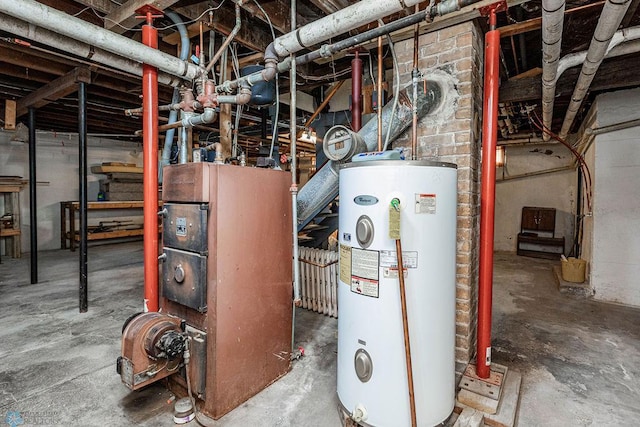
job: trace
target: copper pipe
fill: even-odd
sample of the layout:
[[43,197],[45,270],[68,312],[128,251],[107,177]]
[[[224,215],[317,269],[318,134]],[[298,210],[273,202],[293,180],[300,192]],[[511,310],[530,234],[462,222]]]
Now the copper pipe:
[[378,122],[377,135],[377,151],[382,151],[382,85],[383,71],[382,73],[383,59],[382,52],[383,46],[382,37],[378,37],[378,59],[377,82],[377,118]]
[[199,21],[199,42],[200,58],[197,59],[199,59],[201,64],[204,63],[204,43],[203,28],[204,24],[203,21]]
[[[417,141],[418,139],[418,115],[417,111],[418,85],[419,69],[418,71],[419,23],[414,24],[414,39],[413,62],[412,80],[413,90],[413,97],[412,101],[413,105],[412,110],[412,145],[411,156],[412,160],[416,160],[418,157],[417,153],[418,147]],[[419,14],[419,5],[416,4],[414,13]]]
[[208,74],[215,63],[226,50],[231,42],[239,31],[241,27],[240,7],[238,3],[235,3],[236,22],[234,27],[228,36],[224,41],[221,46],[211,59],[209,63],[206,68],[206,71]]
[[356,49],[354,58],[351,62],[352,70],[352,102],[351,106],[352,120],[352,130],[356,132],[360,130],[362,125],[362,85],[363,63],[359,56],[359,53]]
[[406,298],[406,293],[404,277],[404,267],[402,255],[401,239],[396,239],[396,247],[399,283],[400,287],[400,292],[402,315],[404,337],[406,366],[408,382],[408,388],[410,404],[411,418],[411,426],[416,427],[417,425],[415,400],[413,378],[409,332]]
[[[143,93],[143,173],[144,203],[143,207],[144,227],[144,311],[158,311],[159,306],[158,275],[158,152],[158,83],[157,68],[147,64],[143,64],[143,77],[142,81]],[[146,13],[147,24],[142,27],[142,39],[144,44],[157,50],[158,42],[158,36],[157,29],[153,27],[153,17],[150,11]]]
[[[330,90],[328,94],[327,94],[322,102],[316,109],[309,119],[305,122],[305,127],[308,127],[328,104],[333,97],[344,83],[346,80],[341,80],[336,83]],[[302,135],[302,131],[298,132],[298,136]]]

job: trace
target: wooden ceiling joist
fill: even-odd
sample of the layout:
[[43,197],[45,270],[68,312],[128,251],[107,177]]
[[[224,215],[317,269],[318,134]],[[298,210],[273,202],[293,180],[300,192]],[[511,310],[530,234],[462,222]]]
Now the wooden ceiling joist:
[[91,72],[85,68],[76,68],[70,72],[22,98],[17,101],[17,117],[27,113],[29,107],[40,108],[47,104],[76,91],[77,90],[76,83],[81,82],[90,83],[91,79]]
[[[602,63],[590,87],[590,92],[593,92],[640,86],[640,74],[636,71],[640,65],[640,56],[630,56]],[[518,79],[512,79],[506,82],[501,86],[499,96],[500,102],[519,102],[539,100],[542,95],[542,89],[540,76],[535,76]],[[560,77],[556,89],[556,96],[570,96],[574,89],[576,78],[580,71],[579,66],[568,70]]]
[[[508,37],[524,33],[541,29],[542,23],[542,18],[538,17],[524,21],[504,26],[499,28],[501,38]],[[597,7],[600,7],[606,2],[602,1],[597,1],[597,2],[565,10],[565,16],[578,12]]]
[[140,19],[136,19],[136,10],[146,5],[150,5],[160,10],[163,10],[175,4],[178,0],[155,0],[151,1],[147,0],[129,0],[104,17],[104,28],[109,29],[119,34],[121,34],[140,23]]

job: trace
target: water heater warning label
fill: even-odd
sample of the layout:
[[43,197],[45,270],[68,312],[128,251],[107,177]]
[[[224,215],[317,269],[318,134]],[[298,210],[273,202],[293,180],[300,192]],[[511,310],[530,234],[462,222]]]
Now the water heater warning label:
[[436,214],[436,194],[415,194],[415,214]]
[[340,281],[346,284],[351,284],[351,247],[340,243],[339,250],[339,267]]
[[354,248],[351,249],[351,291],[363,295],[377,298],[379,295],[379,252]]

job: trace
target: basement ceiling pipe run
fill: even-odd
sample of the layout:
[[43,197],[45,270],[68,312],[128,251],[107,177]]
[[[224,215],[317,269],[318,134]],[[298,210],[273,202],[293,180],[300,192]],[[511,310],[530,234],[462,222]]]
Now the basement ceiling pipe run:
[[597,25],[580,74],[571,98],[571,102],[566,113],[559,136],[564,139],[569,131],[599,67],[606,54],[610,42],[625,15],[632,0],[626,0],[616,1],[608,0],[605,4]]
[[[545,127],[550,128],[553,116],[553,112],[556,83],[556,76],[560,57],[565,7],[565,0],[543,0],[542,3],[543,10],[542,15],[542,39],[543,55],[542,94],[542,109],[543,123]],[[543,137],[546,142],[550,139],[550,135],[544,132]]]
[[[616,32],[609,43],[605,57],[608,58],[625,55],[640,51],[640,43],[636,40],[640,39],[640,26],[636,26],[623,29]],[[569,54],[560,59],[554,85],[559,79],[562,74],[568,69],[581,64],[585,62],[588,51],[583,51]]]
[[[142,64],[132,60],[95,47],[89,44],[78,41],[5,14],[0,13],[0,27],[5,31],[22,38],[46,45],[78,56],[139,77],[142,77]],[[166,73],[158,73],[159,82],[164,84],[176,86],[183,80],[179,78]]]
[[125,57],[156,67],[161,70],[185,79],[192,80],[202,73],[202,69],[195,65],[146,46],[130,39],[67,14],[32,0],[0,0],[0,12],[39,26],[116,54]]
[[332,14],[324,17],[277,38],[274,42],[275,51],[281,58],[327,40],[363,25],[420,3],[420,0],[377,0],[374,4],[365,0],[351,5]]

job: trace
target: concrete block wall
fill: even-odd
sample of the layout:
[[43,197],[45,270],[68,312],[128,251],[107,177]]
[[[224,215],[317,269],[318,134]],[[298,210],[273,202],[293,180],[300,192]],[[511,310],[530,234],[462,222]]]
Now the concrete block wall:
[[[36,143],[37,183],[38,250],[52,250],[60,248],[60,201],[77,200],[79,196],[78,157],[79,153],[77,135],[63,134],[37,131]],[[142,165],[142,157],[140,145],[136,143],[104,139],[89,136],[88,141],[88,166],[99,165],[103,162],[116,161]],[[0,174],[20,176],[27,180],[29,175],[28,152],[28,143],[12,142],[13,131],[0,131]],[[20,196],[21,213],[22,252],[30,252],[30,213],[29,190],[26,186]],[[129,220],[137,224],[142,222],[142,212],[130,210],[93,211],[88,219],[89,225],[97,225],[101,219],[116,217],[120,220]],[[99,180],[107,177],[101,174],[94,174],[89,171],[87,180],[89,201],[96,201],[99,190]]]
[[[420,121],[418,133],[418,158],[450,162],[458,165],[457,258],[456,313],[456,353],[457,371],[461,370],[475,354],[476,333],[478,265],[479,247],[479,180],[481,143],[480,139],[480,126],[482,115],[483,34],[474,23],[468,22],[419,37],[419,69],[424,77],[447,76],[452,85],[447,88],[447,105]],[[413,39],[397,43],[395,47],[401,75],[400,86],[403,87],[411,81],[413,54]],[[410,130],[394,143],[394,147],[404,147],[411,151]]]

